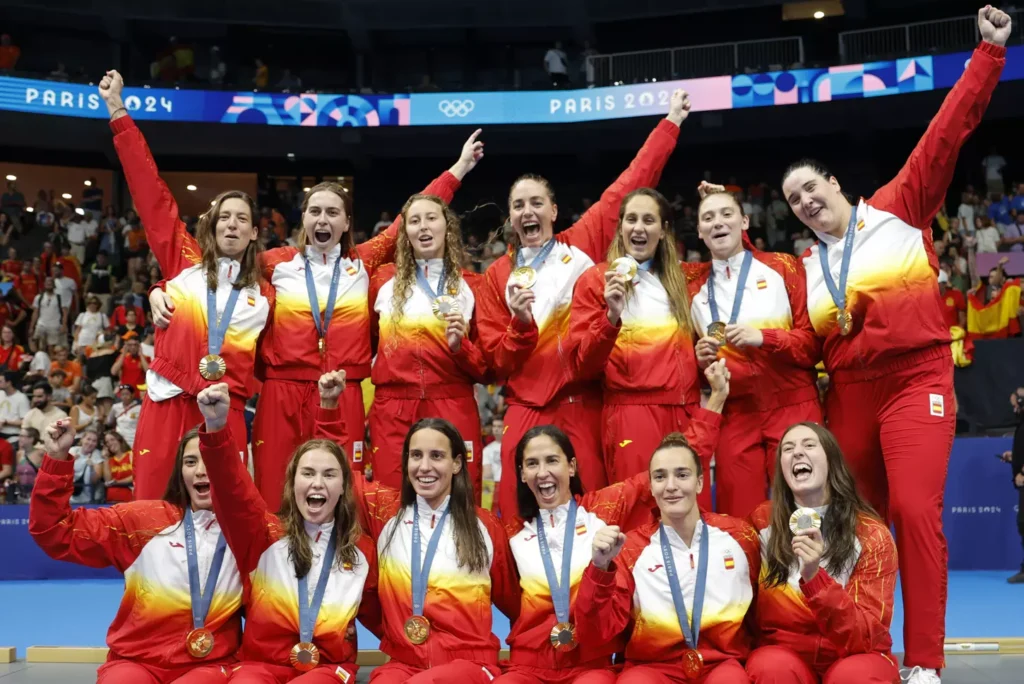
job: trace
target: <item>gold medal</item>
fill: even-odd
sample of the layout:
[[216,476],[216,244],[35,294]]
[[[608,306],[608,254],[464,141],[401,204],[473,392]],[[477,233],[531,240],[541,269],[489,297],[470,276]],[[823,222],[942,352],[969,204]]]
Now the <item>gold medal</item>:
[[820,529],[821,525],[821,518],[816,510],[809,508],[797,508],[790,517],[789,524],[791,531],[795,534],[799,531],[813,528]]
[[836,320],[839,331],[842,336],[847,336],[852,332],[853,326],[853,318],[851,313],[846,309],[845,308],[837,310]]
[[205,380],[212,381],[220,380],[226,373],[227,369],[225,360],[219,355],[214,354],[210,354],[202,358],[199,364],[199,373]]
[[446,295],[442,295],[433,300],[431,307],[436,318],[443,321],[447,315],[460,313],[460,308],[457,300],[450,296]]
[[517,267],[512,273],[510,279],[512,284],[520,287],[524,289],[530,289],[537,282],[537,274],[536,270],[528,266]]
[[718,322],[714,322],[709,325],[707,331],[708,336],[715,339],[722,344],[726,344],[726,323],[719,321]]
[[552,629],[549,636],[550,643],[556,651],[570,651],[575,649],[578,644],[576,637],[576,629],[574,624],[567,622],[559,622]]
[[633,282],[637,276],[638,270],[638,262],[631,256],[626,256],[620,257],[611,262],[610,269],[623,277],[629,282]]
[[703,667],[703,658],[699,651],[693,649],[689,649],[684,652],[682,659],[681,665],[684,675],[688,680],[695,680],[700,678]]
[[190,631],[186,637],[186,645],[189,655],[194,658],[201,659],[207,657],[212,651],[214,647],[214,636],[210,630],[203,628],[198,628]]
[[289,660],[292,666],[298,671],[305,672],[312,670],[320,663],[320,655],[318,649],[314,644],[307,642],[301,642],[294,645],[289,656]]
[[406,635],[409,642],[415,645],[420,645],[426,642],[430,633],[430,623],[424,616],[414,615],[405,622],[404,629]]

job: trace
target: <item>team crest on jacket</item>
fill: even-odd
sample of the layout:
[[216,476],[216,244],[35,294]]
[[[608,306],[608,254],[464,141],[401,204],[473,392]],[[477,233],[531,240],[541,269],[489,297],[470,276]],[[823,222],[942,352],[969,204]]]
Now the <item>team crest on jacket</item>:
[[575,528],[575,532],[578,537],[586,533],[587,529],[585,522],[577,524]]
[[247,299],[247,303],[249,307],[255,307],[256,303],[256,299],[252,296],[248,296]]
[[724,566],[726,570],[733,570],[735,567],[735,562],[733,557],[731,553],[728,551],[724,557]]
[[767,289],[767,283],[766,279],[762,276],[757,279],[756,283],[757,289],[762,290]]

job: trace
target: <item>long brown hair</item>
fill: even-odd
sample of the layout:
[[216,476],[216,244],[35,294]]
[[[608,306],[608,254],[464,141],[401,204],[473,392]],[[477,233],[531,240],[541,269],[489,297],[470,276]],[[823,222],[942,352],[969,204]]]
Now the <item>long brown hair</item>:
[[[512,197],[512,192],[519,183],[525,181],[533,181],[542,185],[547,193],[550,202],[553,206],[557,205],[555,193],[550,182],[544,177],[540,175],[531,173],[526,173],[517,178],[510,187],[508,202],[509,208],[511,211]],[[513,229],[509,244],[510,250],[510,257],[512,261],[512,267],[516,268],[518,261],[518,254],[522,246],[518,233]],[[510,220],[506,220],[507,225]]]
[[[342,235],[339,243],[341,247],[340,255],[345,258],[354,247],[353,202],[350,194],[340,183],[329,181],[324,181],[313,186],[305,193],[300,208],[300,214],[304,217],[311,198],[316,192],[325,191],[333,193],[342,199],[343,208],[349,223],[349,227]],[[300,225],[300,231],[298,239],[298,250],[303,253],[308,243],[303,219]]]
[[302,515],[295,500],[294,481],[300,460],[304,454],[317,449],[330,453],[338,462],[343,477],[343,490],[334,509],[334,533],[337,539],[336,560],[340,565],[348,564],[355,565],[358,561],[357,543],[363,533],[359,523],[352,481],[352,472],[343,449],[331,440],[315,439],[304,442],[296,449],[286,470],[281,506],[278,516],[284,525],[288,540],[289,554],[295,567],[296,579],[309,575],[312,564],[313,553]]
[[[658,207],[663,233],[654,256],[651,272],[656,274],[666,291],[670,310],[683,334],[689,335],[693,329],[690,312],[690,305],[685,278],[680,268],[672,227],[672,209],[666,198],[655,189],[644,187],[635,190],[626,195],[620,205],[618,225],[615,238],[609,246],[607,257],[609,263],[628,254],[622,231],[622,224],[629,202],[634,198],[639,196],[648,197],[654,200]],[[633,283],[626,283],[626,301],[633,295]]]
[[411,437],[423,429],[431,429],[440,432],[448,439],[453,459],[461,461],[462,466],[452,479],[448,508],[452,523],[458,563],[461,568],[479,573],[488,570],[489,562],[486,544],[479,526],[472,486],[467,465],[467,451],[461,435],[449,421],[439,418],[425,418],[415,423],[409,431],[403,444],[402,463],[401,509],[378,556],[384,557],[393,540],[405,508],[416,505],[416,494],[409,477],[408,466]]
[[413,203],[419,200],[427,200],[436,204],[440,207],[446,223],[445,242],[443,258],[445,281],[439,285],[439,291],[452,295],[457,294],[462,280],[461,269],[464,253],[459,219],[444,200],[437,196],[417,193],[411,196],[401,209],[402,229],[398,231],[395,264],[396,269],[392,315],[392,320],[395,324],[404,315],[404,307],[411,295],[416,282],[416,260],[412,245],[405,228],[408,224],[407,214]]
[[[826,456],[828,471],[826,485],[829,503],[828,524],[823,526],[823,537],[827,554],[825,566],[830,575],[839,576],[852,569],[856,559],[857,525],[860,516],[879,517],[858,492],[852,475],[849,470],[837,441],[829,430],[813,422],[802,422],[788,427],[782,438],[796,427],[806,427],[815,433]],[[776,451],[775,477],[772,487],[772,509],[767,554],[767,574],[764,581],[767,586],[779,586],[787,583],[796,558],[792,550],[792,533],[788,521],[797,507],[793,494],[786,482],[782,469],[782,439]]]
[[[196,228],[196,239],[200,247],[203,267],[206,272],[207,284],[210,289],[216,291],[218,282],[216,227],[223,203],[230,199],[239,199],[247,203],[254,227],[259,218],[255,201],[246,193],[238,190],[232,190],[221,193],[214,199],[210,209],[200,216]],[[250,241],[240,259],[240,272],[233,285],[233,289],[241,289],[253,286],[260,282],[261,274],[259,263],[259,254],[263,251],[259,239]]]
[[163,496],[163,500],[182,510],[192,505],[182,471],[185,451],[189,442],[199,437],[199,426],[191,429],[183,435],[177,447],[173,470]]

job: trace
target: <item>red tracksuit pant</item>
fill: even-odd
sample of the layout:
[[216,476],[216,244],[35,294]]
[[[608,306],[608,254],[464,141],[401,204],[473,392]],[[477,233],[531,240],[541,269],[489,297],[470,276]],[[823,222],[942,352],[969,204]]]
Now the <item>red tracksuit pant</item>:
[[939,669],[943,666],[944,623],[947,594],[947,546],[942,527],[943,498],[949,458],[955,431],[953,362],[945,344],[903,356],[881,368],[834,372],[827,402],[828,426],[837,438],[862,494],[886,520],[894,522],[905,614],[904,638],[906,666]]
[[[147,395],[144,401],[137,428],[133,449],[134,498],[138,500],[162,500],[173,470],[178,446],[182,436],[191,429],[205,423],[194,396],[181,394],[163,401],[155,402]],[[248,460],[247,434],[243,407],[233,402],[229,415],[229,423],[240,458]]]
[[162,668],[122,659],[109,660],[98,668],[96,684],[222,684],[228,681],[233,663],[221,665],[205,665],[176,668]]
[[452,423],[465,441],[468,454],[467,463],[477,503],[482,497],[482,442],[481,423],[478,408],[474,396],[429,399],[407,398],[391,396],[387,388],[377,386],[369,417],[369,423],[374,481],[399,490],[402,485],[402,453],[405,439],[411,427],[419,420],[425,418],[442,418]]
[[813,669],[795,652],[785,647],[772,645],[757,648],[747,657],[746,670],[753,684],[890,684],[900,681],[899,670],[893,661],[879,653],[859,654],[839,659],[820,674]]
[[626,664],[625,668],[617,680],[617,684],[749,684],[751,680],[738,660],[730,659],[704,668],[704,674],[696,680],[687,679],[679,663],[647,663],[640,665]]
[[517,444],[527,431],[538,425],[553,424],[567,434],[575,449],[580,477],[585,491],[594,491],[608,485],[601,450],[601,402],[599,397],[574,395],[552,403],[540,409],[516,404],[510,405],[504,417],[505,431],[501,445],[502,476],[498,486],[496,503],[503,516],[510,517],[518,514],[517,493],[517,483],[520,479],[515,466],[515,455]]
[[539,668],[516,664],[510,666],[506,673],[494,680],[494,684],[614,684],[617,675],[610,665],[606,668],[598,669],[587,667],[578,667],[561,669]]
[[353,663],[322,665],[305,673],[301,672],[290,666],[253,662],[244,662],[234,668],[231,677],[231,682],[238,684],[285,684],[289,682],[296,684],[339,684],[343,682],[354,684],[356,680],[357,666]]
[[[314,437],[315,411],[319,404],[318,382],[269,379],[263,384],[258,403],[252,432],[254,472],[254,481],[269,510],[279,511],[286,469],[296,448]],[[363,441],[365,417],[361,386],[359,380],[349,380],[339,402],[349,442],[343,446],[354,471],[362,471],[364,463]]]
[[375,669],[371,674],[369,681],[373,684],[451,684],[455,682],[459,684],[488,684],[500,674],[498,665],[487,665],[467,660],[455,660],[446,664],[434,666],[427,669],[422,669],[394,661],[388,663]]
[[823,424],[821,407],[817,399],[762,411],[729,398],[724,410],[718,446],[715,455],[716,512],[746,518],[760,504],[768,498],[769,489],[774,478],[776,455],[779,442],[787,429],[794,424],[807,421]]

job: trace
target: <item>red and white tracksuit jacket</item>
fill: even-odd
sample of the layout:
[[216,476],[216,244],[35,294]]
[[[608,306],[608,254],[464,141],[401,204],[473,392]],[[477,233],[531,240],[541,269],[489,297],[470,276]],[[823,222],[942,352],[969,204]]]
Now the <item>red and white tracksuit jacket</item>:
[[[516,516],[507,524],[511,548],[518,571],[521,594],[519,617],[512,625],[507,641],[511,648],[511,672],[516,671],[516,665],[523,666],[535,674],[537,667],[556,671],[560,677],[569,669],[583,671],[608,668],[613,651],[607,642],[582,642],[572,651],[556,652],[548,639],[552,629],[558,622],[537,538],[536,520],[524,520]],[[593,538],[606,525],[623,525],[637,513],[643,513],[649,522],[656,505],[651,495],[648,475],[645,471],[625,481],[578,497],[570,576],[570,621],[576,624],[592,618],[593,605],[589,604],[578,615],[575,611],[575,599],[582,576],[591,559]],[[556,573],[560,579],[564,537],[569,505],[565,504],[555,509],[542,511],[546,537]]]
[[[239,570],[247,580],[245,599],[246,625],[239,657],[242,662],[253,661],[291,670],[289,655],[293,646],[299,642],[298,583],[285,529],[281,521],[269,512],[241,461],[232,455],[230,427],[214,433],[200,431],[200,446],[212,486],[214,506],[224,523],[224,533],[229,546],[236,555]],[[322,654],[319,668],[337,674],[341,681],[354,681],[356,670],[356,646],[347,636],[347,630],[358,617],[371,632],[380,633],[380,608],[377,598],[377,573],[376,552],[370,538],[363,535],[357,545],[357,563],[339,565],[334,558],[325,560],[335,564],[328,579],[323,600],[315,625],[312,640]],[[320,575],[327,546],[334,529],[334,521],[320,525],[305,523],[313,551],[313,561],[308,576],[308,589],[311,595]]]
[[[614,646],[621,647],[625,636],[626,669],[633,665],[669,664],[677,668],[686,647],[674,608],[661,550],[659,523],[653,522],[629,533],[624,548],[605,572],[591,564],[586,568],[576,597],[581,604],[594,607],[596,615],[577,624],[581,642],[598,643],[615,642]],[[698,645],[706,673],[725,661],[744,658],[750,650],[752,638],[747,614],[755,598],[760,559],[756,533],[750,524],[740,519],[705,512],[696,527],[691,543],[688,547],[670,527],[666,527],[687,610],[692,611],[699,555],[699,534],[710,534],[708,568]]]
[[[370,281],[377,269],[393,260],[395,240],[403,222],[399,216],[384,232],[341,255],[340,244],[328,253],[321,253],[308,246],[305,252],[313,271],[318,303],[326,307],[336,258],[342,258],[337,297],[322,357],[319,351],[319,339],[309,302],[303,254],[291,247],[282,247],[266,252],[262,259],[264,277],[274,290],[277,302],[259,350],[259,371],[265,379],[253,428],[253,450],[257,488],[272,510],[276,510],[283,484],[284,469],[294,449],[313,435],[312,407],[317,403],[317,381],[326,370],[346,370],[348,385],[341,401],[350,432],[350,440],[344,447],[353,467],[362,471],[365,461],[362,425],[365,418],[360,382],[370,375],[371,354],[370,315],[368,300]],[[446,170],[422,191],[450,202],[460,185],[459,180]]]
[[[947,563],[941,515],[947,463],[955,431],[955,405],[949,329],[945,325],[937,281],[937,261],[930,228],[932,219],[944,203],[960,147],[982,118],[1005,62],[1005,48],[984,41],[974,52],[964,72],[897,176],[857,207],[846,297],[854,328],[849,336],[840,335],[835,322],[837,309],[824,281],[817,244],[802,256],[807,278],[807,308],[816,334],[823,339],[823,357],[833,385],[826,404],[829,426],[842,448],[862,494],[883,517],[895,520],[897,540],[915,540],[912,546],[901,544],[900,567],[907,614],[905,625],[905,665],[939,669],[943,663]],[[828,245],[827,258],[832,277],[838,283],[845,239],[819,233],[818,238]]]
[[[186,636],[193,628],[182,510],[164,501],[136,501],[103,508],[71,508],[70,501],[74,486],[74,461],[45,458],[38,472],[32,494],[28,530],[38,545],[52,558],[94,567],[114,567],[125,574],[125,591],[117,613],[107,633],[108,661],[127,660],[158,670],[182,670],[179,675],[193,667],[233,664],[242,638],[241,611],[244,585],[231,550],[226,550],[205,623],[215,639],[212,654],[199,661],[186,651]],[[205,586],[221,527],[212,511],[193,511],[200,584]]]
[[[162,284],[175,306],[171,324],[165,329],[156,328],[155,357],[147,374],[147,392],[134,443],[135,495],[136,499],[160,499],[173,469],[175,451],[182,434],[202,421],[194,397],[210,383],[199,375],[199,361],[208,354],[207,282],[199,246],[181,220],[175,199],[161,178],[144,137],[130,117],[125,116],[111,122],[115,146],[150,247],[165,279]],[[273,292],[262,283],[242,290],[231,318],[220,354],[224,359],[228,370],[222,381],[228,383],[236,407],[231,418],[236,430],[236,452],[245,453],[244,404],[251,394],[249,387],[254,369],[257,344],[273,307]],[[238,262],[222,257],[218,261],[218,289],[216,295],[218,311],[223,311],[240,267]]]
[[[454,424],[466,443],[469,468],[477,499],[480,495],[482,446],[479,411],[474,395],[473,383],[486,383],[488,372],[486,361],[476,341],[474,285],[481,285],[482,276],[464,271],[458,288],[446,293],[457,301],[470,328],[458,351],[452,354],[445,333],[448,322],[437,319],[431,309],[431,298],[413,281],[401,316],[395,316],[395,266],[390,264],[378,270],[371,280],[370,293],[371,328],[376,353],[371,376],[375,391],[369,422],[373,445],[374,480],[394,489],[400,488],[402,447],[407,432],[418,419],[429,417],[445,418]],[[416,268],[423,269],[430,286],[437,290],[443,264],[441,259],[417,260]]]
[[[618,481],[647,470],[651,456],[666,434],[674,431],[683,432],[694,447],[706,471],[710,473],[710,462],[719,440],[720,415],[701,408],[698,370],[691,332],[681,329],[671,312],[666,290],[656,274],[641,270],[617,327],[609,322],[604,294],[606,262],[602,262],[583,273],[573,293],[571,332],[574,350],[573,362],[582,378],[603,377],[604,403],[601,422],[604,462],[609,478]],[[711,488],[707,487],[701,498],[702,506],[711,507]]]
[[[485,275],[486,283],[479,294],[479,337],[490,367],[500,381],[504,381],[509,410],[506,414],[501,460],[507,476],[500,481],[497,500],[500,510],[516,510],[514,450],[523,433],[539,423],[554,423],[571,437],[581,460],[581,475],[585,489],[595,490],[607,483],[600,454],[600,389],[596,381],[578,381],[570,363],[569,322],[573,288],[580,276],[597,261],[602,259],[617,231],[619,206],[626,194],[640,187],[655,186],[678,138],[679,127],[664,119],[657,125],[631,164],[573,226],[554,237],[556,244],[539,270],[533,289],[536,299],[532,306],[533,321],[524,325],[512,314],[508,303],[510,274],[515,267],[511,254],[502,256],[489,267]],[[540,249],[525,248],[520,251],[529,264]]]
[[[794,565],[787,583],[781,586],[766,586],[763,581],[766,566],[762,565],[762,578],[757,597],[756,615],[758,630],[758,646],[783,646],[796,652],[805,663],[819,674],[824,674],[837,660],[859,654],[877,654],[896,664],[892,657],[889,627],[892,619],[897,566],[897,554],[894,540],[885,524],[875,518],[860,516],[857,527],[857,555],[851,570],[838,577],[832,577],[823,566],[809,583],[802,581],[798,567]],[[772,502],[764,502],[752,513],[751,520],[758,532],[763,563],[771,533]],[[827,525],[827,510],[821,513]]]
[[[820,359],[821,343],[811,326],[806,307],[806,282],[802,265],[793,256],[754,250],[737,322],[760,330],[764,340],[761,347],[737,347],[728,344],[719,350],[731,373],[730,394],[725,409],[716,458],[717,510],[730,515],[746,516],[767,497],[769,483],[774,477],[776,451],[779,440],[790,425],[806,421],[822,422],[814,367]],[[744,258],[742,252],[727,260],[686,266],[693,323],[702,337],[713,320],[708,293],[709,274],[713,267],[718,319],[728,323],[738,289],[738,277]]]

